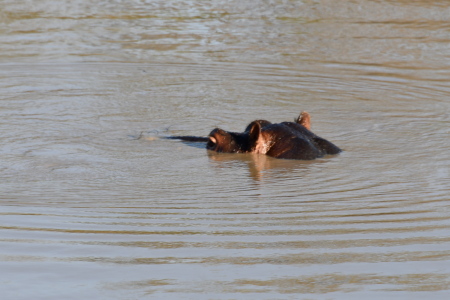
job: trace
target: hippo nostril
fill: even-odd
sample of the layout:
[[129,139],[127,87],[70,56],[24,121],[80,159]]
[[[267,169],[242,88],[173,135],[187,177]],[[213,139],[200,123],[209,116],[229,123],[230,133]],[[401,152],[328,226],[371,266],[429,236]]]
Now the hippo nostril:
[[206,148],[211,150],[215,150],[217,143],[217,139],[214,137],[212,136],[207,137],[209,138],[208,142],[207,143]]

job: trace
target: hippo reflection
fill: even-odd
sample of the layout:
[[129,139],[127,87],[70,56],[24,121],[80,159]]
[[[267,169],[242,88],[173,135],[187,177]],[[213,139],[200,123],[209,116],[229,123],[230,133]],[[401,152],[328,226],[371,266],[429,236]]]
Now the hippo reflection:
[[295,122],[272,123],[265,120],[257,120],[250,123],[247,127],[244,132],[230,132],[217,128],[211,131],[207,138],[182,136],[170,138],[177,138],[188,141],[206,141],[206,148],[213,151],[227,153],[249,153],[264,154],[275,158],[288,159],[310,160],[321,157],[328,154],[337,154],[342,150],[332,143],[316,135],[310,131],[310,115],[306,112],[302,112]]

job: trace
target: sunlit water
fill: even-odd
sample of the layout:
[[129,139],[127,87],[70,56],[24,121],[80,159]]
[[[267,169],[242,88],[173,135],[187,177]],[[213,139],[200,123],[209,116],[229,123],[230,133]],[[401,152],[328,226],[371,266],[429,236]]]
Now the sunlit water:
[[[450,182],[449,178],[450,72],[450,5],[445,1],[55,1],[14,1],[3,1],[0,10],[0,285],[4,299],[448,299],[450,288]],[[345,150],[342,154],[311,161],[278,160],[258,155],[220,154],[208,152],[199,144],[162,139],[170,135],[206,135],[215,127],[241,132],[254,118],[277,122],[293,120],[304,109],[312,115],[312,130]]]

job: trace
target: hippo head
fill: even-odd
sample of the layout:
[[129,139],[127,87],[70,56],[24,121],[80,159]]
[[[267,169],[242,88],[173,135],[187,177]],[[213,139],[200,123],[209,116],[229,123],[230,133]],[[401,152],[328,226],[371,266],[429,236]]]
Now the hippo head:
[[234,132],[230,132],[217,128],[210,132],[209,137],[185,136],[175,136],[170,138],[180,139],[192,142],[206,142],[206,148],[215,152],[230,153],[246,153],[263,154],[275,158],[308,160],[317,158],[329,154],[339,154],[342,150],[332,143],[316,135],[310,131],[311,127],[311,116],[306,112],[302,112],[299,117],[292,122],[285,122],[273,124],[265,120],[257,120],[250,123],[243,133]]
[[223,130],[219,128],[214,129],[208,136],[209,140],[207,143],[206,148],[213,151],[227,153],[243,153],[254,152],[256,146],[260,137],[261,131],[261,127],[272,123],[264,120],[257,120],[249,124],[246,129],[243,133],[230,132]]
[[310,131],[311,125],[311,119],[308,113],[304,112],[293,122],[285,122],[274,124],[264,120],[257,120],[250,123],[243,133],[230,132],[217,128],[209,134],[206,148],[212,151],[230,153],[247,153],[264,154],[275,158],[308,160],[317,158],[329,154],[336,154],[342,151],[338,147],[326,140],[317,136]]

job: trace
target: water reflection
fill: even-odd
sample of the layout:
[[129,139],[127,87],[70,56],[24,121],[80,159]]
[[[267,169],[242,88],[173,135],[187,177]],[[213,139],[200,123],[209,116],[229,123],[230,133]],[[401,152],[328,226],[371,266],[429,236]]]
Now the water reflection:
[[297,177],[295,178],[301,177],[301,172],[308,170],[309,166],[314,163],[316,164],[325,163],[326,159],[319,159],[312,161],[276,159],[266,155],[256,154],[237,154],[219,153],[207,150],[208,157],[214,162],[215,167],[221,168],[228,167],[231,165],[244,166],[248,169],[248,176],[255,181],[261,181],[273,179],[279,179]]
[[[4,0],[0,8],[0,155],[0,284],[3,299],[177,299],[378,299],[447,299],[450,288],[449,141],[450,21],[450,7],[446,1],[238,1],[53,1]],[[206,134],[215,126],[238,132],[256,116],[276,122],[293,118],[303,109],[313,114],[314,131],[347,150],[340,155],[311,161],[278,160],[262,155],[220,154],[206,151],[202,145],[154,138],[171,133],[179,135]]]

